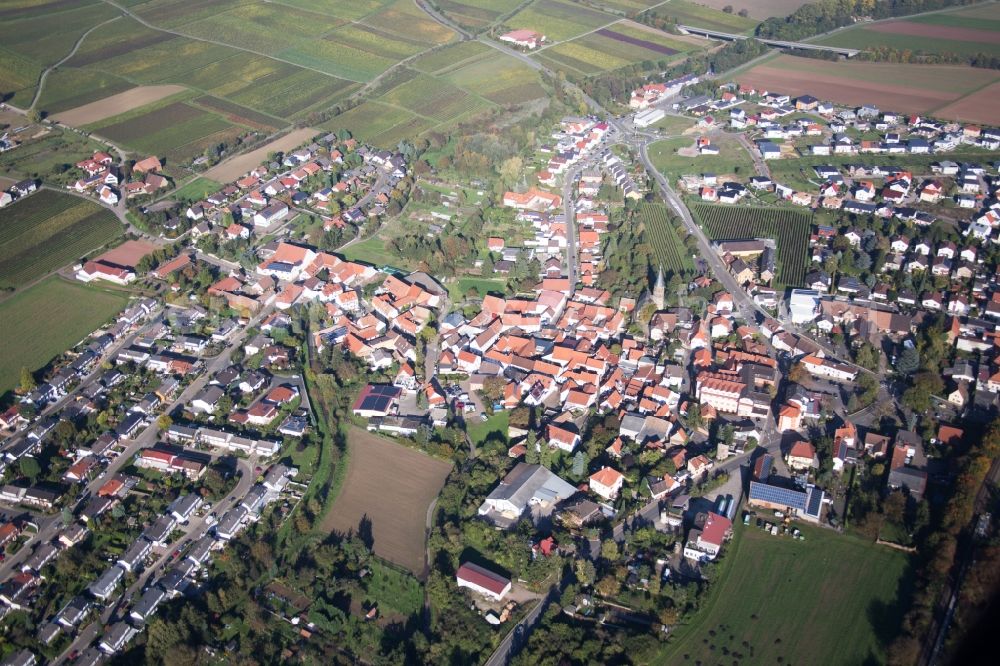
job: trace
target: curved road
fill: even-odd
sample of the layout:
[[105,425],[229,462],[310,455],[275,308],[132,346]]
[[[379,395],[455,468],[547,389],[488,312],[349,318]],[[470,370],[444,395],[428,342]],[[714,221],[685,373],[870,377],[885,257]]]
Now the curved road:
[[28,108],[30,110],[34,108],[42,92],[46,79],[50,72],[56,69],[74,56],[86,37],[99,28],[121,17],[115,16],[100,23],[92,27],[82,34],[73,46],[69,54],[43,71],[40,77],[36,91]]

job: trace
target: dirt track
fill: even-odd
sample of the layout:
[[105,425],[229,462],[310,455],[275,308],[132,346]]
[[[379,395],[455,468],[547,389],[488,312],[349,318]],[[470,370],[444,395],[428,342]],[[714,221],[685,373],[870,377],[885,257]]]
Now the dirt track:
[[340,494],[324,519],[322,529],[329,531],[358,533],[359,524],[365,516],[370,521],[374,553],[420,575],[424,567],[426,514],[430,504],[438,494],[451,468],[449,464],[353,426],[349,432],[349,459],[347,476]]
[[140,86],[76,108],[54,115],[55,120],[66,125],[78,127],[94,123],[129,111],[185,91],[185,87],[178,85],[158,85],[154,86]]
[[220,183],[228,183],[237,179],[262,163],[270,152],[277,151],[286,151],[301,145],[321,131],[311,128],[304,128],[295,130],[261,147],[249,152],[226,160],[206,171],[203,176]]

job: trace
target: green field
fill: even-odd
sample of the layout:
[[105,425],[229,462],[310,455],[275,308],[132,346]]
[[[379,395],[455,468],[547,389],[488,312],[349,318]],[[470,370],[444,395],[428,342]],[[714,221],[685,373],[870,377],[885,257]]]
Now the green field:
[[470,440],[477,446],[481,445],[492,437],[496,437],[498,432],[502,439],[506,440],[508,435],[509,415],[509,411],[505,410],[493,414],[485,422],[480,420],[478,415],[472,414],[468,420],[467,433]]
[[701,46],[692,38],[679,38],[662,32],[640,28],[624,22],[619,22],[607,28],[544,49],[536,57],[556,69],[586,75],[592,75],[645,61],[659,61],[671,59]]
[[87,128],[101,136],[134,149],[142,153],[165,156],[168,164],[185,163],[202,154],[207,147],[239,137],[250,128],[235,124],[217,114],[185,102],[177,101],[164,104],[158,103],[102,121]]
[[435,4],[457,23],[463,26],[474,29],[481,28],[491,24],[500,17],[512,11],[520,5],[522,0],[437,0]]
[[750,33],[758,23],[755,19],[741,17],[736,13],[729,14],[722,11],[684,0],[672,0],[655,8],[655,13],[661,16],[669,16],[674,18],[678,24],[691,26],[731,33]]
[[122,226],[113,213],[94,202],[49,190],[42,190],[0,210],[0,288],[20,287],[49,273],[108,243],[122,233]]
[[457,301],[463,301],[468,290],[475,287],[481,297],[489,293],[504,294],[506,285],[505,281],[498,279],[466,277],[462,277],[455,281],[449,282],[447,286],[452,300]]
[[217,191],[221,188],[221,184],[204,177],[196,177],[176,190],[171,194],[171,198],[180,201],[186,201],[193,202],[202,200],[207,196]]
[[906,587],[907,561],[906,554],[828,530],[799,525],[807,540],[797,541],[785,536],[772,536],[758,529],[736,525],[736,535],[726,549],[717,579],[713,582],[705,602],[689,625],[678,627],[667,648],[661,652],[659,665],[673,664],[876,664],[885,662],[884,645],[898,632],[901,615],[900,587]]
[[0,340],[5,341],[0,347],[0,394],[12,389],[17,385],[21,367],[37,370],[78,342],[124,307],[127,300],[125,293],[66,281],[54,276],[23,291],[0,303]]
[[730,240],[756,238],[770,238],[775,240],[777,245],[776,261],[778,274],[775,282],[785,286],[801,286],[810,261],[808,246],[811,229],[811,213],[789,208],[773,208],[696,204],[690,208],[711,239]]
[[[89,157],[97,150],[105,150],[106,146],[76,132],[56,128],[49,131],[45,136],[27,140],[15,150],[0,153],[0,173],[19,180],[27,176],[44,179],[51,184],[59,184],[58,180],[52,176],[56,173],[62,175],[77,162]],[[63,175],[63,180],[70,180],[69,176]]]
[[681,241],[669,220],[668,210],[666,204],[644,204],[640,210],[640,216],[645,228],[645,232],[651,246],[655,253],[658,265],[668,272],[675,273],[693,272],[694,265],[687,249]]
[[753,174],[753,160],[746,150],[733,138],[722,135],[712,138],[721,152],[717,155],[703,155],[687,156],[677,153],[681,150],[694,147],[696,136],[691,136],[669,139],[651,144],[648,149],[648,154],[655,167],[671,180],[690,174],[713,173],[719,176],[732,175],[747,177]]
[[506,20],[504,24],[515,29],[528,29],[543,34],[550,43],[568,40],[616,21],[618,17],[580,5],[558,0],[537,0]]
[[370,238],[354,243],[346,248],[341,253],[345,259],[366,263],[377,267],[390,266],[400,267],[402,260],[392,251],[386,248],[384,239],[377,235]]

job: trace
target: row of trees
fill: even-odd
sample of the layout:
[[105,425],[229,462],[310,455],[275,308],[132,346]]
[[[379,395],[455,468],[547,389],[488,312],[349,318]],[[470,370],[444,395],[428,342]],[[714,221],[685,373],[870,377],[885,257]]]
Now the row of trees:
[[866,49],[857,55],[859,59],[871,61],[899,63],[932,64],[966,64],[977,68],[1000,69],[1000,57],[984,52],[965,54],[950,52],[929,52],[922,49],[900,49],[887,46],[875,46]]
[[852,24],[859,17],[867,17],[879,19],[910,15],[955,6],[973,4],[975,0],[821,0],[820,1],[803,5],[786,17],[772,17],[767,19],[756,28],[756,36],[764,38],[796,41]]

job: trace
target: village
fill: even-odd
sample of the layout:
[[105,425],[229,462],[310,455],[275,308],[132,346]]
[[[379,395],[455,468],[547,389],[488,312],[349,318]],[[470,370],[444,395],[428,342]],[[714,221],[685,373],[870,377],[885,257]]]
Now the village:
[[[343,258],[336,247],[315,246],[295,221],[311,215],[342,244],[391,214],[411,175],[406,157],[330,133],[261,166],[199,201],[160,211],[152,231],[73,267],[78,281],[156,287],[74,349],[0,417],[4,438],[2,601],[4,613],[31,609],[61,583],[44,576],[94,529],[122,544],[121,553],[54,615],[36,618],[39,643],[92,664],[123,650],[165,601],[205,582],[207,562],[266,511],[293,512],[309,481],[282,460],[317,428],[305,377],[308,356],[346,355],[368,368],[363,390],[351,399],[351,415],[369,431],[417,446],[434,431],[502,420],[510,467],[476,508],[477,520],[505,533],[529,521],[533,555],[625,562],[629,589],[702,580],[702,570],[724,553],[736,520],[791,539],[804,539],[796,523],[842,530],[854,478],[874,479],[874,491],[919,506],[934,478],[936,459],[965,436],[964,425],[994,413],[1000,386],[994,341],[1000,298],[991,270],[1000,209],[996,178],[978,164],[933,158],[961,146],[996,150],[1000,131],[862,109],[841,110],[818,100],[724,86],[719,97],[680,98],[697,76],[635,90],[632,118],[565,117],[538,144],[529,186],[505,192],[495,201],[528,231],[517,246],[499,235],[481,238],[481,250],[500,276],[516,264],[538,266],[530,287],[485,294],[458,307],[444,279]],[[714,155],[713,140],[726,127],[744,132],[754,152],[754,174],[677,174],[674,182],[690,201],[814,207],[803,284],[778,280],[785,256],[774,238],[715,236],[695,246],[702,259],[694,273],[668,276],[655,257],[639,290],[613,290],[602,280],[625,223],[653,194],[655,176],[633,157],[655,123],[679,112],[697,120],[690,139],[699,155]],[[81,163],[73,190],[113,207],[124,197],[150,195],[162,185],[156,156],[136,162],[126,183],[108,152]],[[486,554],[456,570],[453,589],[469,588],[486,621],[499,625],[511,618],[508,596],[520,583]],[[670,630],[670,623],[647,608],[620,606],[580,593],[567,614],[607,613],[615,622]],[[948,383],[904,387],[885,381],[890,367],[909,375],[921,368],[921,354],[938,350]],[[656,532],[658,548],[608,557],[643,528]],[[930,155],[904,170],[867,155]],[[859,162],[840,168],[812,162],[830,156]],[[28,196],[35,186],[18,183],[8,195]],[[776,165],[801,160],[801,169],[777,172]],[[30,652],[12,663],[35,663]]]

